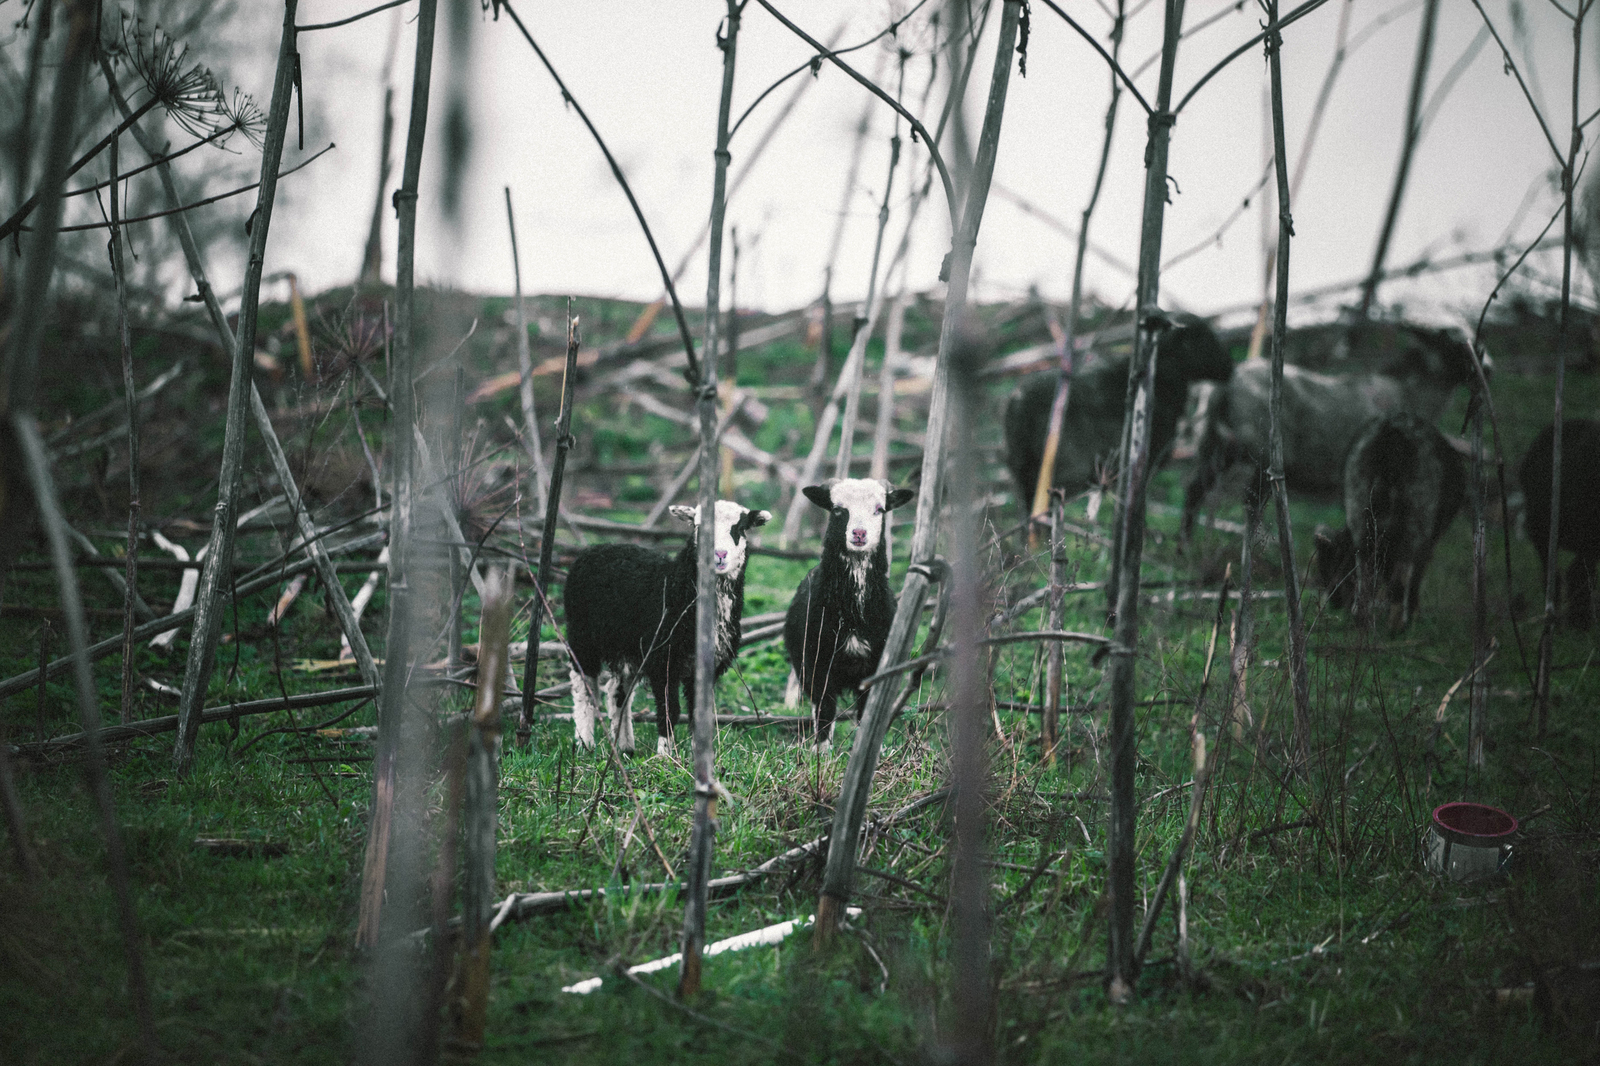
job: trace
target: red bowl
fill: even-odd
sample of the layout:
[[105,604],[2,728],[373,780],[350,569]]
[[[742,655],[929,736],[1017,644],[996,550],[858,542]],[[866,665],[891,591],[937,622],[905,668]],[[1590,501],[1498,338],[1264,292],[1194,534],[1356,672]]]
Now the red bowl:
[[1454,802],[1441,805],[1434,810],[1432,819],[1435,829],[1446,839],[1459,844],[1482,847],[1496,846],[1507,841],[1518,829],[1518,820],[1507,812],[1490,806],[1467,802]]

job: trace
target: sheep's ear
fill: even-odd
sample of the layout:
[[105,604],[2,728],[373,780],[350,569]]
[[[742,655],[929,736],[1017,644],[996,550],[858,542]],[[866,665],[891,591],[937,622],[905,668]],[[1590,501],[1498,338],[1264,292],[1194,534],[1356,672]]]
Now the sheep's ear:
[[765,510],[755,510],[746,513],[746,525],[751,528],[763,525],[770,521],[772,517],[771,513]]
[[687,505],[673,505],[669,507],[669,512],[676,518],[690,524],[696,523],[698,516],[698,507]]
[[1326,549],[1331,547],[1333,543],[1328,526],[1319,524],[1314,531],[1314,540],[1315,544],[1318,549]]
[[834,482],[834,478],[822,484],[804,487],[802,490],[807,499],[817,506],[824,509],[831,509],[833,505],[831,493]]
[[910,488],[897,488],[887,491],[885,509],[894,509],[911,501],[915,496],[915,490]]

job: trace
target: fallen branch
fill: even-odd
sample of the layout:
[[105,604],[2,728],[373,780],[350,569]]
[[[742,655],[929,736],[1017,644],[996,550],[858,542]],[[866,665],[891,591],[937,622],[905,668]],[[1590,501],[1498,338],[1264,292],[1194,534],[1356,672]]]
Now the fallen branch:
[[[252,701],[210,708],[202,712],[201,724],[235,719],[243,716],[324,706],[348,701],[369,699],[376,694],[376,686],[365,685],[354,687]],[[179,715],[170,715],[99,729],[102,745],[175,731],[178,727]],[[43,741],[9,745],[10,754],[34,757],[55,754],[83,746],[88,740],[87,732],[78,732]]]

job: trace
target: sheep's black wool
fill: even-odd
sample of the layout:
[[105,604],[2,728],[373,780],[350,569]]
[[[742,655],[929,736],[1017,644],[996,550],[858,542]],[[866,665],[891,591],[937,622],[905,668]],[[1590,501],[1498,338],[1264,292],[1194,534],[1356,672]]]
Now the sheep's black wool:
[[877,670],[896,608],[888,579],[889,560],[886,512],[912,499],[913,489],[890,489],[886,482],[853,478],[804,488],[808,500],[830,512],[819,562],[802,580],[786,613],[784,644],[802,690],[812,703],[817,747],[829,747],[840,692],[855,692],[857,713],[864,707],[865,692],[856,686]]
[[[633,682],[641,672],[650,682],[656,710],[659,751],[668,750],[681,713],[680,694],[693,707],[696,631],[697,567],[696,537],[692,534],[675,557],[630,544],[601,545],[582,552],[570,567],[564,594],[568,639],[577,667],[574,673],[574,717],[579,744],[592,747],[596,708],[586,691],[578,691],[583,682],[598,684],[609,704],[614,739],[625,752],[634,749],[629,707]],[[717,574],[718,615],[715,672],[719,678],[731,665],[740,643],[745,577],[745,534],[771,517],[764,511],[748,511],[726,501],[717,501],[716,558],[727,570]],[[696,508],[673,508],[676,516],[693,522]]]
[[[1120,448],[1131,353],[1101,359],[1075,373],[1057,450],[1052,483],[1074,493],[1090,487],[1098,481],[1100,471],[1113,469]],[[1150,442],[1152,469],[1164,458],[1186,406],[1190,383],[1202,380],[1227,381],[1234,365],[1212,329],[1202,318],[1174,313],[1173,324],[1158,341]],[[1014,391],[1005,410],[1004,427],[1008,467],[1016,484],[1019,501],[1025,513],[1030,509],[1044,455],[1057,381],[1055,373],[1033,378]]]
[[[1600,421],[1575,419],[1562,421],[1563,450],[1558,548],[1574,552],[1575,558],[1567,574],[1568,620],[1575,628],[1586,629],[1594,622],[1594,593],[1597,565],[1600,560]],[[1557,561],[1547,558],[1551,516],[1554,424],[1545,428],[1531,444],[1519,467],[1519,478],[1526,501],[1526,530],[1541,560],[1541,574]]]
[[1466,479],[1464,461],[1435,426],[1407,412],[1372,420],[1353,445],[1344,465],[1344,497],[1347,527],[1330,537],[1321,529],[1316,536],[1319,579],[1335,607],[1355,606],[1365,613],[1379,588],[1386,591],[1397,629],[1407,627],[1418,610],[1422,580],[1436,544],[1463,505]]

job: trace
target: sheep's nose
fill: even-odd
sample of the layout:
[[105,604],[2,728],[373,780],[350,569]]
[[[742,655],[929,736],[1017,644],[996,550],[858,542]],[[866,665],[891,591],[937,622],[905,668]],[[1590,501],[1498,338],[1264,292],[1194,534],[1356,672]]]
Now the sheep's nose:
[[716,550],[714,554],[716,563],[719,566],[725,565],[728,553],[726,550]]
[[852,543],[858,546],[865,545],[867,541],[867,530],[863,528],[855,528],[851,532]]

